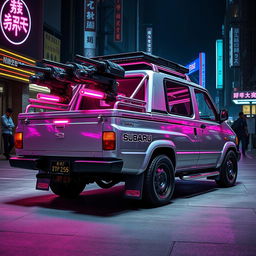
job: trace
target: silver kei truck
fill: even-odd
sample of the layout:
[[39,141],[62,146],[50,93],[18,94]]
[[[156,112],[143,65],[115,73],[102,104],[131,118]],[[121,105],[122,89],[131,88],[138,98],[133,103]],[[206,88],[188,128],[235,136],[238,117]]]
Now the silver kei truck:
[[226,187],[233,186],[236,182],[240,155],[236,147],[237,139],[234,132],[225,121],[229,117],[226,109],[218,112],[206,89],[190,81],[185,67],[162,58],[141,52],[99,57],[90,59],[77,55],[74,62],[64,64],[43,60],[40,66],[21,65],[25,69],[37,72],[29,79],[34,83],[50,88],[50,94],[39,93],[36,99],[30,99],[25,112],[19,115],[15,138],[17,156],[10,159],[11,166],[16,167],[37,170],[36,189],[49,190],[62,197],[76,197],[83,191],[86,185],[95,182],[102,188],[109,188],[120,182],[125,182],[124,195],[129,198],[142,199],[152,206],[158,206],[168,203],[173,195],[176,178],[184,179],[205,178],[214,180],[218,185]]

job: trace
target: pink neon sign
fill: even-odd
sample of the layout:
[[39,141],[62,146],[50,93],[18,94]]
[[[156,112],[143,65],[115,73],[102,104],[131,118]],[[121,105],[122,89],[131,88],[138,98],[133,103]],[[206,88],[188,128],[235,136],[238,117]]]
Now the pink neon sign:
[[37,95],[37,99],[43,100],[56,102],[60,102],[61,100],[61,98],[59,96],[47,94],[38,93]]
[[256,91],[239,91],[237,92],[233,92],[233,99],[256,99]]
[[2,6],[0,13],[0,24],[3,34],[8,41],[13,44],[18,45],[24,43],[27,39],[30,33],[31,29],[31,16],[29,10],[27,6],[23,0],[6,0]]

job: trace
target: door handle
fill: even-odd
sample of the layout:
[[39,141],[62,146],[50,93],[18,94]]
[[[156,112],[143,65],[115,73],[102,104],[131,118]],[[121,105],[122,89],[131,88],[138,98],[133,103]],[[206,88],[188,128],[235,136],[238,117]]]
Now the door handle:
[[194,135],[197,136],[197,128],[194,128]]
[[200,127],[200,128],[205,129],[206,127],[205,123],[204,125],[203,123]]

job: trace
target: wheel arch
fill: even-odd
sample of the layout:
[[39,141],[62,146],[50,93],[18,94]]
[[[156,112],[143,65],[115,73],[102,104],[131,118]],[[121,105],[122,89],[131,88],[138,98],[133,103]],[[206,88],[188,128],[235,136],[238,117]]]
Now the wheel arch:
[[220,157],[216,167],[219,168],[222,164],[225,158],[225,157],[229,151],[233,151],[236,155],[238,162],[240,158],[240,154],[237,150],[235,143],[231,142],[227,142],[224,146],[222,152],[221,157]]
[[174,144],[172,142],[168,141],[168,143],[160,143],[151,148],[149,147],[147,151],[147,156],[144,161],[142,169],[146,170],[152,161],[155,157],[162,154],[168,156],[172,162],[175,171],[176,163],[176,153]]

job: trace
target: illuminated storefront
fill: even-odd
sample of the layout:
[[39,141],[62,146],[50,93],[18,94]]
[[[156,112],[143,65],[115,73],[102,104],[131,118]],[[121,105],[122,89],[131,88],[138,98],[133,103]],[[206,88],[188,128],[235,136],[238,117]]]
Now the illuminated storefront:
[[37,60],[42,59],[43,29],[43,11],[42,0],[33,1],[25,0],[0,0],[0,115],[3,115],[8,107],[13,108],[13,120],[16,125],[18,114],[24,110],[29,98],[29,78],[33,73],[27,70],[24,70],[19,67],[19,63],[30,65],[35,65]]

